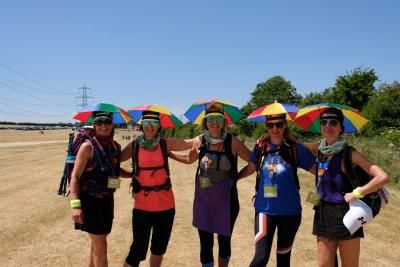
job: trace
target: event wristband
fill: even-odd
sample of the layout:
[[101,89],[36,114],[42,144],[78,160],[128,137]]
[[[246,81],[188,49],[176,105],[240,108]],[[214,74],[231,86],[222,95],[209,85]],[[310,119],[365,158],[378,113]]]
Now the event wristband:
[[77,208],[81,208],[81,203],[80,199],[73,199],[75,200],[71,200],[70,203],[71,209]]
[[353,192],[354,196],[358,199],[360,199],[364,197],[365,196],[361,194],[360,191],[360,187],[358,187],[354,189]]

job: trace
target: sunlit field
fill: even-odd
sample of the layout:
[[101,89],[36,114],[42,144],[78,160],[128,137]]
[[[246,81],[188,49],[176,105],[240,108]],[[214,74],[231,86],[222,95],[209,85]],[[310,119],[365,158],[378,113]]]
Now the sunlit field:
[[[44,131],[44,135],[35,131],[0,130],[0,137],[0,252],[1,266],[85,266],[88,249],[88,238],[85,233],[73,230],[68,200],[56,194],[63,169],[68,138],[68,130]],[[199,242],[196,229],[191,225],[194,184],[195,165],[184,165],[170,160],[171,176],[176,202],[176,217],[168,250],[165,256],[163,266],[199,266]],[[400,266],[399,246],[400,227],[398,223],[400,211],[400,201],[398,191],[390,189],[391,202],[365,229],[366,238],[362,242],[360,266]],[[241,209],[233,234],[231,266],[248,266],[254,253],[253,230],[254,211],[251,200],[254,193],[254,183],[255,177],[251,176],[239,182],[238,186]],[[124,180],[120,189],[115,194],[115,216],[113,230],[109,237],[109,266],[121,266],[128,252],[132,238],[131,231],[131,214],[132,202],[129,191],[129,180]],[[316,238],[311,234],[313,210],[310,204],[304,201],[313,184],[313,176],[299,170],[303,203],[303,213],[302,224],[294,244],[292,256],[293,266],[316,266]],[[124,146],[129,142],[121,138],[129,133],[120,129],[116,134],[116,140]],[[275,266],[275,249],[271,254],[270,266]],[[124,162],[123,167],[129,168],[129,162]],[[215,257],[219,254],[215,248]],[[149,266],[146,261],[142,266]]]

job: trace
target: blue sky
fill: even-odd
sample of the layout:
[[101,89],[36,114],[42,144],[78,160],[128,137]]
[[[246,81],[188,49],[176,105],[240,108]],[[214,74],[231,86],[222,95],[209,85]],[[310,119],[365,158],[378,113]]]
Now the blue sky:
[[125,108],[146,104],[158,104],[166,106],[180,116],[193,102],[211,98],[218,98],[230,101],[240,106],[250,100],[250,94],[257,84],[275,75],[281,75],[291,82],[301,94],[321,90],[334,85],[336,78],[358,67],[374,68],[381,82],[392,82],[399,79],[400,61],[400,18],[398,14],[400,2],[395,0],[374,1],[370,0],[302,1],[183,1],[164,0],[154,1],[85,1],[81,0],[57,1],[36,1],[3,0],[0,9],[0,121],[65,122],[70,121],[76,109],[78,88],[85,84],[91,88],[96,102],[104,101],[113,103]]

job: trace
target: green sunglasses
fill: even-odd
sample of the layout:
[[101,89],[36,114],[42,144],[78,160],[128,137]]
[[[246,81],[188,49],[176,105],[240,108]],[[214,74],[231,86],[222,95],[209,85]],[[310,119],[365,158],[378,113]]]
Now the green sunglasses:
[[223,123],[225,118],[222,116],[208,116],[207,118],[206,116],[207,122],[214,123]]
[[159,121],[157,120],[153,120],[145,119],[147,120],[142,120],[142,125],[144,126],[148,126],[150,124],[154,127],[158,126],[159,125]]

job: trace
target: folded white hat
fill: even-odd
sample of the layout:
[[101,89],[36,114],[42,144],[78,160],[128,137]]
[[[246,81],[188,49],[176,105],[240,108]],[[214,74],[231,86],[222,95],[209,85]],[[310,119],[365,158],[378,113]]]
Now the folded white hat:
[[351,234],[353,234],[361,227],[370,222],[373,218],[372,212],[371,208],[362,201],[358,199],[355,200],[349,203],[350,208],[348,212],[346,214],[343,219],[344,224]]

